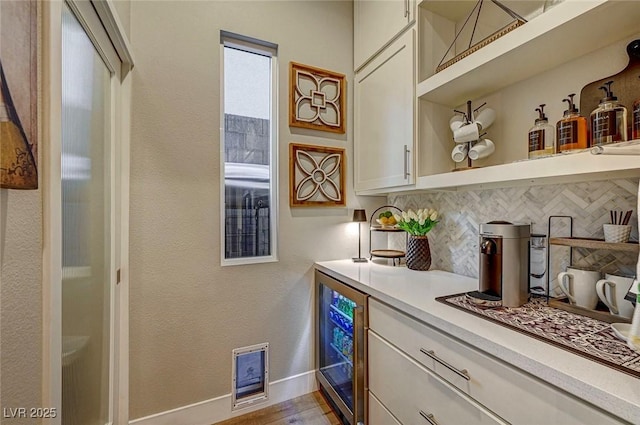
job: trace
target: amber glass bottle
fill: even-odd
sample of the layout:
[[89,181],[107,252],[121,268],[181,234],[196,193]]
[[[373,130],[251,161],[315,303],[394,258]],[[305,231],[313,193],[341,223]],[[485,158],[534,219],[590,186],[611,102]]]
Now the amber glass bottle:
[[565,152],[575,150],[579,150],[588,148],[588,123],[586,118],[579,114],[579,110],[575,105],[573,100],[574,94],[570,94],[567,99],[562,100],[568,103],[568,109],[564,111],[563,118],[556,125],[557,134],[556,140],[557,144],[557,152]]

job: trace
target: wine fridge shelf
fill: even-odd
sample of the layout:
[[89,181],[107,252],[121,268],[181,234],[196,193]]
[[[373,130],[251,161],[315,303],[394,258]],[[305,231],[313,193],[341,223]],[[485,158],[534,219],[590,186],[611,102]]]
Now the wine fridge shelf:
[[334,351],[338,354],[340,358],[346,362],[350,367],[353,367],[353,364],[351,360],[349,360],[349,358],[343,354],[341,350],[340,350],[332,343],[330,343],[330,345]]
[[615,251],[633,252],[638,253],[640,250],[640,246],[638,242],[618,243],[605,242],[604,240],[572,237],[555,237],[549,239],[550,245],[557,245],[573,247],[579,247],[593,249],[605,249]]
[[352,331],[348,329],[343,325],[332,319],[329,319],[331,323],[338,327],[339,328],[346,333],[352,334]]
[[346,319],[351,322],[353,322],[353,318],[349,316],[345,313],[332,304],[330,305],[330,309],[339,314]]

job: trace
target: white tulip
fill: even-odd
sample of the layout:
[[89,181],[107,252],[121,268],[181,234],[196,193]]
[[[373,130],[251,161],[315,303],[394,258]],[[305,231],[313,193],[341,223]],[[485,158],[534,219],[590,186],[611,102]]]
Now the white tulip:
[[438,215],[437,211],[434,211],[430,216],[431,221],[435,221],[437,219]]
[[399,215],[394,213],[393,216],[395,218],[396,222],[398,222],[402,221],[402,216]]
[[419,218],[421,214],[422,214],[424,210],[422,209],[418,209],[417,214]]
[[435,212],[437,212],[432,208],[431,207],[428,211],[429,216],[433,214]]
[[408,213],[404,211],[402,211],[402,218],[404,221],[408,221],[409,219]]
[[413,210],[410,209],[408,214],[410,219],[414,220],[418,220],[418,218],[416,214]]
[[418,219],[419,226],[420,224],[421,226],[425,224],[425,220],[426,220],[424,216],[421,215]]

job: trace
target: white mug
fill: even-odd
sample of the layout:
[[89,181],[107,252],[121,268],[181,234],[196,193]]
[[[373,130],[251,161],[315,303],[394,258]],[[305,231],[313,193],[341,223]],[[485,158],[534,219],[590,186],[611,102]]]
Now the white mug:
[[479,139],[479,126],[475,123],[471,123],[462,126],[453,131],[453,138],[456,143],[463,143],[475,141]]
[[466,159],[468,151],[468,145],[466,144],[456,144],[452,151],[451,155],[453,160],[457,163],[464,161]]
[[492,125],[496,118],[497,114],[493,109],[489,108],[485,108],[476,116],[474,122],[479,125],[482,130],[485,130]]
[[473,146],[469,151],[468,156],[473,160],[481,159],[487,157],[492,154],[495,150],[495,145],[491,140],[487,139],[483,139],[475,144]]
[[588,309],[594,309],[598,301],[598,295],[596,291],[596,285],[602,275],[597,271],[572,267],[568,267],[566,272],[562,272],[558,275],[559,289],[568,297],[571,304]]
[[452,132],[464,125],[464,118],[460,115],[454,115],[450,120],[449,122],[450,128]]
[[[604,279],[598,281],[596,285],[597,294],[600,299],[609,309],[611,313],[627,318],[631,318],[634,311],[634,307],[631,302],[625,299],[626,294],[628,293],[634,280],[633,278],[606,274]],[[610,287],[608,292],[605,287]]]

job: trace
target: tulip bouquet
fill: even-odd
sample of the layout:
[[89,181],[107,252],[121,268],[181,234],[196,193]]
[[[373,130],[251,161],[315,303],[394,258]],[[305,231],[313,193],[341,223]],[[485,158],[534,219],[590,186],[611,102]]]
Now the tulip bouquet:
[[396,219],[398,227],[413,236],[424,236],[439,222],[438,217],[438,212],[433,209],[418,209],[416,213],[410,209],[407,211],[402,211],[401,214],[394,214],[394,218]]

